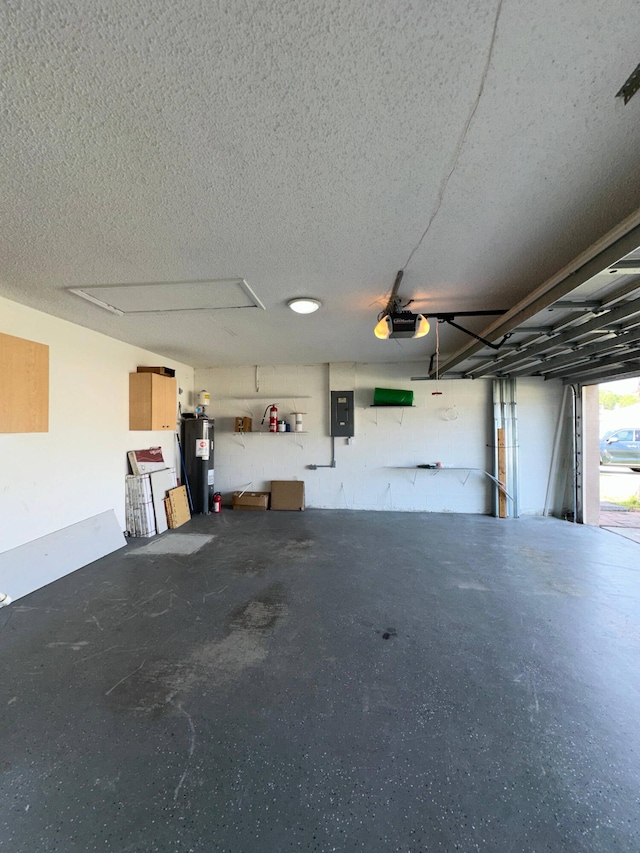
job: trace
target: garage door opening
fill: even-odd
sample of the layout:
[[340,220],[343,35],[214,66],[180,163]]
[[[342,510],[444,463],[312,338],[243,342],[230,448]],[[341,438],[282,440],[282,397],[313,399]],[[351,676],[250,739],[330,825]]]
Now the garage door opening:
[[599,406],[599,460],[600,526],[628,536],[640,543],[640,376],[600,384],[598,388]]

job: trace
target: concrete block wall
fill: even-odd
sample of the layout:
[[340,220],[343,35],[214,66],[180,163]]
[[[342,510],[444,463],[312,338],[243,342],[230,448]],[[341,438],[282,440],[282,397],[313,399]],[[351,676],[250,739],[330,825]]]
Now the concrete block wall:
[[[380,510],[488,513],[493,509],[493,485],[478,469],[492,471],[493,417],[490,380],[440,380],[435,397],[435,382],[410,382],[411,375],[424,375],[424,363],[409,364],[338,364],[221,368],[195,371],[195,388],[209,391],[213,400],[210,413],[216,420],[215,483],[228,503],[234,489],[268,490],[271,479],[296,479],[305,481],[307,505],[311,507]],[[556,384],[524,379],[519,406],[521,421],[521,512],[542,513],[547,475],[560,392]],[[330,390],[353,390],[355,394],[355,435],[353,439],[335,438],[336,468],[321,467],[314,471],[307,469],[310,464],[326,466],[332,462],[332,440],[329,435]],[[306,412],[303,423],[306,434],[265,434],[239,435],[233,432],[235,416],[251,415],[255,431],[268,429],[259,423],[265,410],[272,402],[278,406],[280,416],[299,410]],[[375,387],[410,389],[414,392],[415,408],[371,408]],[[411,466],[440,461],[444,467],[468,469],[439,471],[417,470]]]

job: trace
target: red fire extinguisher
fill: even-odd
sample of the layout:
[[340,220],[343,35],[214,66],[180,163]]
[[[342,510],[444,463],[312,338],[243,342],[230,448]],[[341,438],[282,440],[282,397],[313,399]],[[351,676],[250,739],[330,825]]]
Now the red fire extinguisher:
[[266,418],[267,410],[269,413],[269,432],[273,433],[277,432],[278,422],[277,420],[278,410],[275,404],[271,404],[271,407],[267,406],[262,421],[263,425]]
[[213,513],[221,513],[221,494],[218,492],[216,492],[213,497]]

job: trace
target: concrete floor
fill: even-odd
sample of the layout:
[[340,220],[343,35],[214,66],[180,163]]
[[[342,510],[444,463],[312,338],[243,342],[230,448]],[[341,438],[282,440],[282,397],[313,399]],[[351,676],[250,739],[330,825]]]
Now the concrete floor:
[[165,538],[214,533],[214,538],[193,554],[138,554],[139,542],[0,610],[2,652],[0,788],[0,846],[12,853],[98,851],[180,853],[279,853],[283,851],[532,851],[640,851],[640,546],[602,530],[539,517],[504,521],[480,516],[330,511],[243,513],[226,510],[219,516],[198,518]]

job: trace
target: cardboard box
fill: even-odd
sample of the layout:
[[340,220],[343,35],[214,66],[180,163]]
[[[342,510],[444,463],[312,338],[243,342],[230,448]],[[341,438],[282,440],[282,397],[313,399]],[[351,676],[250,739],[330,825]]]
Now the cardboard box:
[[287,510],[300,511],[304,510],[304,481],[271,481],[271,510]]
[[269,502],[270,492],[246,492],[234,492],[232,498],[232,506],[234,510],[250,510],[263,511],[269,509]]
[[167,491],[167,496],[164,500],[165,507],[167,514],[167,520],[169,528],[176,528],[190,520],[191,517],[185,485]]
[[[154,447],[146,449],[131,451],[127,454],[133,475],[141,475],[148,474],[152,471],[162,470],[168,467],[164,461],[161,447]],[[152,496],[149,492],[149,500]]]
[[175,371],[174,369],[162,366],[137,366],[137,373],[149,372],[154,373],[165,376],[171,377],[175,377]]
[[235,432],[243,433],[246,432],[252,432],[252,417],[235,417]]

